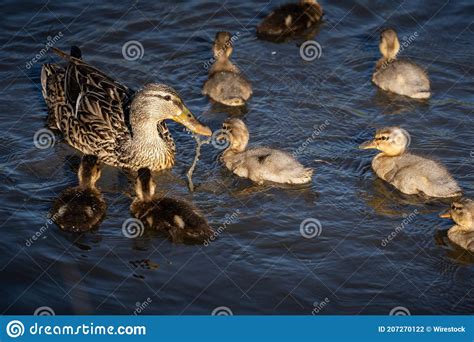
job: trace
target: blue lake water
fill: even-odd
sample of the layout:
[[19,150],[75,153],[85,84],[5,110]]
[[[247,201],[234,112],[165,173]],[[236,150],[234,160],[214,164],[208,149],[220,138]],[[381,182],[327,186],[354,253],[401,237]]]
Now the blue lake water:
[[[474,307],[474,257],[447,242],[446,231],[453,223],[437,218],[450,202],[425,200],[403,195],[376,178],[369,165],[373,154],[356,148],[380,126],[400,125],[411,133],[413,151],[443,161],[469,197],[474,197],[474,162],[473,131],[474,87],[472,65],[474,55],[472,18],[474,5],[471,1],[321,1],[326,19],[314,39],[321,45],[322,55],[310,62],[301,59],[299,48],[304,40],[278,44],[256,40],[255,26],[279,1],[147,1],[143,2],[91,1],[40,2],[3,1],[0,37],[0,131],[0,230],[0,267],[1,273],[0,312],[4,314],[30,314],[45,305],[58,314],[210,314],[214,310],[229,310],[234,314],[387,314],[396,307],[404,307],[413,314],[471,314]],[[149,82],[163,82],[177,89],[190,109],[213,129],[219,129],[223,120],[231,116],[241,117],[249,127],[252,146],[264,145],[298,152],[298,160],[316,170],[312,184],[298,188],[258,186],[232,176],[218,163],[219,150],[206,144],[193,178],[197,186],[195,193],[188,192],[185,176],[194,156],[195,141],[177,124],[170,125],[178,150],[176,167],[157,176],[160,190],[193,202],[221,234],[208,246],[174,245],[162,237],[147,231],[137,239],[125,238],[120,228],[129,215],[131,183],[124,172],[105,166],[99,185],[109,206],[106,218],[97,231],[80,236],[62,232],[46,218],[52,202],[63,189],[75,185],[79,154],[56,137],[52,147],[40,149],[34,145],[34,134],[45,127],[47,111],[41,94],[40,73],[42,63],[59,60],[50,52],[43,53],[48,40],[66,51],[72,44],[82,47],[84,59],[135,89]],[[416,36],[401,53],[427,68],[432,82],[433,97],[426,103],[390,96],[376,89],[370,80],[377,59],[379,32],[384,27],[396,27],[402,41]],[[212,106],[201,94],[215,32],[224,29],[237,36],[233,59],[253,83],[254,95],[244,112]],[[300,232],[300,223],[309,218],[320,220],[321,235],[306,239]],[[143,56],[135,61],[124,59],[121,47],[135,39],[143,46]],[[400,231],[389,242],[383,242],[393,231]]]

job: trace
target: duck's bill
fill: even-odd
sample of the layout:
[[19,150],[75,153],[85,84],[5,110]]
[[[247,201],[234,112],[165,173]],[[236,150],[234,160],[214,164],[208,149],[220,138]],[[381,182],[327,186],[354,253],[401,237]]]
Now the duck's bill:
[[200,123],[189,110],[185,107],[182,113],[178,115],[173,117],[173,120],[183,125],[187,128],[194,133],[206,136],[211,136],[212,132],[210,128]]
[[377,147],[377,146],[374,140],[370,140],[363,143],[359,146],[359,149],[376,149]]
[[445,218],[450,219],[452,217],[450,213],[450,211],[446,211],[446,212],[440,214],[439,217],[441,218]]

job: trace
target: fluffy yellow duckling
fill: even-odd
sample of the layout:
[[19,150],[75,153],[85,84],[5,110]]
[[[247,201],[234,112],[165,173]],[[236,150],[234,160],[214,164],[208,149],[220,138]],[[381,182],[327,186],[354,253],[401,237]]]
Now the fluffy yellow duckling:
[[285,152],[264,147],[247,149],[247,145],[249,140],[249,133],[247,128],[242,120],[234,118],[224,122],[223,129],[228,140],[229,144],[228,148],[224,151],[221,158],[225,166],[235,174],[241,177],[248,178],[257,183],[261,184],[267,181],[278,183],[295,184],[303,184],[311,181],[313,172],[312,168],[306,168],[302,165],[292,156]]
[[252,95],[252,87],[250,83],[241,73],[237,66],[229,60],[233,50],[233,43],[232,38],[229,32],[217,32],[213,48],[213,52],[215,61],[209,72],[209,78],[205,83],[203,89],[203,95],[207,95],[213,100],[228,106],[243,106]]
[[97,226],[102,220],[105,214],[107,207],[102,195],[95,185],[101,174],[100,165],[96,156],[89,155],[85,155],[82,159],[78,172],[79,186],[67,189],[61,193],[55,202],[50,213],[52,219],[62,230],[76,232],[85,232]]
[[392,29],[387,29],[382,32],[379,48],[382,55],[381,59],[377,62],[375,71],[373,75],[372,80],[377,86],[384,90],[417,99],[425,99],[431,96],[429,79],[425,71],[419,66],[409,61],[397,59],[397,55],[400,49],[400,45],[396,31]]
[[172,242],[177,243],[202,244],[213,235],[213,231],[208,224],[205,218],[191,205],[184,201],[167,197],[161,198],[155,195],[155,191],[156,185],[152,177],[150,170],[146,168],[143,168],[138,171],[138,175],[136,183],[136,197],[132,203],[130,209],[134,217],[140,220],[148,227],[163,233],[169,237]]
[[467,199],[461,200],[453,203],[449,211],[441,215],[442,218],[450,218],[457,224],[448,230],[448,237],[451,241],[465,249],[474,252],[474,201]]
[[291,38],[302,36],[307,33],[312,31],[321,20],[323,15],[323,11],[322,8],[316,0],[300,0],[299,3],[291,3],[283,5],[278,8],[265,17],[261,23],[257,27],[257,36],[261,39],[277,42],[284,41]]
[[445,167],[430,159],[412,154],[406,151],[410,141],[410,137],[407,131],[399,127],[387,127],[376,131],[375,139],[366,142],[359,146],[362,149],[376,149],[382,152],[375,156],[372,162],[372,167],[377,176],[391,184],[405,194],[423,194],[430,197],[436,197],[443,198],[460,196],[462,194],[461,189]]

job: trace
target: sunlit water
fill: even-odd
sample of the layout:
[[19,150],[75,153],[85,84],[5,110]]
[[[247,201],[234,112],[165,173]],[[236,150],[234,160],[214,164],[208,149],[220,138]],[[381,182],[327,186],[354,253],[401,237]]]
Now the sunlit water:
[[[235,314],[386,314],[400,305],[414,314],[471,313],[474,306],[473,277],[473,256],[451,245],[445,237],[451,222],[437,218],[448,202],[430,201],[402,195],[376,178],[370,168],[371,152],[357,150],[358,144],[370,137],[376,127],[400,124],[412,134],[412,149],[443,161],[471,198],[474,194],[473,113],[474,104],[472,68],[473,50],[472,3],[465,1],[394,1],[322,2],[326,19],[315,39],[322,46],[322,55],[310,63],[301,59],[298,49],[303,40],[278,45],[255,39],[255,24],[278,3],[230,1],[179,3],[175,1],[138,3],[104,2],[36,3],[4,2],[2,8],[0,67],[2,83],[0,91],[0,148],[2,204],[0,210],[0,266],[1,272],[0,309],[3,314],[31,314],[37,307],[48,306],[58,314],[133,314],[140,305],[144,314],[208,314],[224,305]],[[81,236],[66,234],[45,219],[53,201],[63,189],[75,185],[78,155],[58,138],[52,148],[38,149],[33,143],[34,133],[45,127],[46,111],[39,78],[41,63],[58,60],[50,52],[34,61],[49,38],[66,51],[72,43],[81,46],[85,59],[134,89],[150,81],[167,83],[178,90],[189,107],[212,129],[219,129],[222,121],[231,115],[243,118],[251,131],[251,145],[265,145],[298,152],[302,163],[315,168],[315,177],[310,186],[295,188],[256,186],[232,176],[219,165],[217,148],[205,144],[194,178],[197,188],[193,194],[188,191],[185,176],[194,155],[195,141],[176,124],[170,124],[178,149],[176,168],[156,177],[161,190],[193,202],[221,235],[207,247],[175,245],[150,231],[132,240],[123,236],[121,226],[129,216],[131,182],[123,172],[106,166],[99,184],[109,206],[106,218],[98,230]],[[426,103],[395,97],[379,92],[369,81],[379,53],[377,47],[380,27],[396,26],[402,39],[416,33],[417,37],[402,53],[427,67],[432,81],[433,97]],[[212,40],[217,30],[227,30],[236,35],[234,59],[253,83],[255,93],[244,113],[213,107],[201,94]],[[122,46],[133,39],[144,45],[144,57],[134,61],[123,59]],[[300,233],[300,223],[309,217],[321,221],[321,235],[306,239]],[[409,221],[392,240],[382,243],[405,219]]]

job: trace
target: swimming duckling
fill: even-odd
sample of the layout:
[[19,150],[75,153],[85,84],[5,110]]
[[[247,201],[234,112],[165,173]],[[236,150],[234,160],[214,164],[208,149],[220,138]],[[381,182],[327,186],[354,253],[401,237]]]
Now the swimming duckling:
[[152,177],[150,170],[146,168],[143,168],[138,171],[138,176],[136,182],[136,197],[130,207],[131,212],[135,218],[139,219],[148,227],[164,233],[175,243],[202,243],[211,237],[214,233],[203,216],[192,206],[188,203],[184,201],[167,197],[161,198],[155,195],[155,191],[156,185]]
[[431,96],[430,89],[430,81],[425,71],[417,65],[409,61],[397,59],[397,55],[400,49],[400,45],[396,31],[392,29],[387,29],[382,32],[379,48],[382,55],[381,59],[377,62],[375,71],[373,75],[372,80],[377,86],[384,90],[417,99],[426,99]]
[[450,218],[457,224],[448,230],[448,237],[451,241],[465,249],[474,252],[474,201],[467,199],[463,199],[453,203],[449,211],[439,216],[443,218]]
[[209,78],[205,83],[203,89],[203,95],[207,95],[214,101],[230,106],[243,106],[252,94],[252,87],[250,83],[241,73],[237,66],[231,62],[229,58],[233,50],[233,43],[232,38],[229,32],[218,32],[215,37],[215,41],[213,45],[214,63],[209,72]]
[[376,149],[382,151],[372,160],[372,167],[377,176],[391,184],[405,194],[423,194],[430,197],[438,197],[443,198],[461,196],[461,189],[445,167],[435,161],[406,152],[410,141],[410,137],[407,131],[399,127],[387,127],[376,131],[375,139],[365,142],[359,146],[362,149]]
[[323,10],[316,0],[300,0],[299,3],[292,3],[283,5],[278,8],[265,17],[261,23],[257,27],[257,36],[261,39],[275,42],[279,42],[304,35],[314,29],[317,24],[319,24],[323,15]]
[[248,129],[242,120],[234,118],[225,121],[223,125],[224,134],[228,141],[229,145],[222,155],[221,159],[227,168],[235,174],[241,177],[248,178],[253,181],[260,184],[269,181],[277,183],[294,184],[303,184],[311,181],[313,172],[312,168],[306,168],[302,165],[292,156],[285,152],[273,149],[262,147],[247,150],[249,135]]
[[102,195],[95,185],[101,174],[100,166],[97,156],[86,155],[82,158],[78,173],[79,185],[76,187],[70,188],[61,193],[55,202],[50,213],[52,219],[62,230],[74,232],[85,232],[97,226],[104,217],[107,207]]

